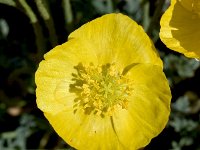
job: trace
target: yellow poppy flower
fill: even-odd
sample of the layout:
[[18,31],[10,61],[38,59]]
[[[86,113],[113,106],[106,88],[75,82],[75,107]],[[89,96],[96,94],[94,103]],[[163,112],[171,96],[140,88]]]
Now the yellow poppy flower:
[[200,0],[171,0],[171,4],[162,17],[160,23],[161,24],[160,37],[167,47],[175,51],[182,53],[187,57],[200,59],[200,44],[199,46],[200,40]]
[[155,50],[154,46],[142,28],[127,16],[120,14],[107,14],[84,25],[69,35],[69,40],[65,43],[56,47],[45,55],[45,59],[40,64],[36,74],[36,83],[37,87],[36,92],[37,100],[37,104],[58,134],[70,145],[78,149],[89,150],[94,150],[98,149],[105,150],[132,149],[130,150],[138,149],[147,145],[153,137],[157,136],[164,128],[168,120],[170,109],[170,103],[171,95],[167,80],[162,70],[162,62]]

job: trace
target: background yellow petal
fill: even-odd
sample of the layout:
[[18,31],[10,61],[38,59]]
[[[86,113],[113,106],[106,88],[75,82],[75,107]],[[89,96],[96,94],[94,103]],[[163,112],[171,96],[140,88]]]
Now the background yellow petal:
[[199,31],[200,23],[200,16],[196,13],[193,11],[191,11],[192,1],[190,0],[187,1],[185,0],[184,1],[172,0],[171,4],[167,11],[164,14],[161,19],[161,25],[160,36],[161,40],[165,43],[167,47],[178,52],[182,53],[188,57],[196,58],[200,58],[200,44],[199,46],[200,40],[200,29]]
[[121,143],[133,149],[137,149],[142,147],[148,144],[152,138],[158,135],[164,128],[168,120],[169,115],[170,111],[170,107],[171,95],[170,90],[163,72],[162,71],[161,67],[145,64],[138,64],[131,69],[128,74],[132,81],[133,87],[133,91],[128,104],[128,110],[115,111],[116,112],[113,118],[114,126],[119,139]]
[[81,62],[83,63],[88,61],[89,60],[95,64],[96,60],[95,56],[93,56],[91,52],[84,48],[84,46],[79,46],[83,44],[77,40],[75,41],[71,40],[61,45],[56,47],[45,55],[45,60],[44,60],[40,63],[37,71],[35,77],[35,81],[37,86],[36,93],[37,100],[37,104],[40,109],[45,112],[58,113],[58,112],[63,110],[67,106],[68,100],[74,100],[74,94],[70,93],[69,90],[69,85],[72,84],[71,77],[72,79],[72,73],[75,72],[74,66],[79,65],[77,64]]
[[[193,6],[194,5],[194,1],[196,1],[196,0],[179,0],[178,2],[183,6],[184,8],[187,9],[188,11],[193,11],[193,7],[195,7]],[[199,1],[197,0],[197,1]]]
[[110,117],[100,118],[102,117],[91,115],[87,115],[82,112],[84,111],[79,110],[75,113],[72,112],[74,111],[63,111],[55,115],[45,113],[45,115],[58,134],[69,144],[75,148],[85,150],[85,149],[90,150],[94,150],[99,149],[103,150],[114,149],[119,150],[117,149],[122,149],[122,145],[120,145],[119,141],[113,129],[112,123]]
[[141,26],[140,26],[134,21],[128,17],[124,15],[120,14],[107,14],[88,23],[76,30],[69,35],[69,39],[78,39],[82,40],[85,45],[96,53],[99,63],[113,63],[118,64],[124,66],[130,65],[132,63],[151,63],[157,65],[162,66],[162,63],[156,51],[154,46],[149,38],[144,31]]

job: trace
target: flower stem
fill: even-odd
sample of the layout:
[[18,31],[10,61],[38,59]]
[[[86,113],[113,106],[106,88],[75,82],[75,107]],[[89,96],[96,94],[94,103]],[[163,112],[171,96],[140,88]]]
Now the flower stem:
[[44,20],[44,21],[49,33],[49,36],[52,47],[55,47],[58,43],[58,41],[54,25],[53,21],[47,9],[44,4],[44,0],[35,0],[36,5],[41,16]]
[[37,49],[37,53],[35,57],[35,61],[37,62],[41,61],[41,60],[43,57],[44,51],[46,48],[46,44],[44,40],[44,36],[43,36],[41,27],[35,14],[31,8],[27,3],[25,0],[18,0],[19,4],[19,7],[22,8],[22,11],[25,12],[25,13],[29,18],[33,28],[35,36]]
[[165,2],[165,0],[157,0],[156,2],[157,4],[156,9],[149,25],[148,30],[147,28],[147,33],[151,38],[154,29],[159,23],[159,19],[162,14],[162,9]]

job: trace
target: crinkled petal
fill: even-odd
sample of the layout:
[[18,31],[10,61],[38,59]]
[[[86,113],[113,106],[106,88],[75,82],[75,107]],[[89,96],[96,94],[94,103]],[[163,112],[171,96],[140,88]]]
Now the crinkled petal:
[[161,68],[159,67],[146,64],[138,64],[131,69],[127,74],[132,81],[133,87],[133,91],[131,96],[129,99],[128,108],[127,110],[123,109],[115,113],[113,117],[114,126],[115,130],[120,142],[128,148],[137,149],[145,146],[149,143],[151,139],[159,134],[163,130],[165,126],[168,121],[170,110],[170,103],[171,97],[170,90],[163,72]]
[[162,66],[162,63],[158,55],[152,42],[144,31],[141,26],[140,26],[134,21],[128,17],[124,15],[120,14],[107,14],[88,23],[76,30],[69,35],[69,39],[78,39],[82,40],[89,49],[93,50],[98,59],[100,64],[105,63],[114,63],[124,67],[132,63],[151,63],[157,65]]
[[200,15],[196,12],[193,9],[193,0],[172,0],[170,6],[164,14],[161,19],[160,25],[161,23],[160,37],[167,47],[173,50],[184,54],[185,56],[193,58],[200,58],[200,45],[199,47],[200,39],[200,29],[199,31],[200,23]]
[[95,64],[97,59],[92,54],[87,48],[84,48],[84,46],[80,46],[82,42],[78,42],[78,40],[74,41],[75,40],[71,40],[61,45],[56,47],[52,50],[49,53],[45,54],[45,60],[44,60],[40,63],[37,71],[35,76],[35,80],[37,87],[36,92],[37,100],[37,104],[40,109],[45,112],[57,113],[60,111],[64,110],[67,105],[68,101],[69,100],[74,99],[75,95],[69,92],[69,85],[72,84],[72,73],[75,72],[74,66],[81,62],[85,63],[89,60]]
[[75,112],[68,110],[70,111],[62,111],[55,115],[45,113],[45,115],[58,134],[66,141],[72,146],[78,149],[83,150],[87,149],[88,150],[94,150],[98,149],[105,150],[113,149],[118,150],[122,149],[122,145],[120,144],[118,139],[113,129],[111,118],[109,117],[101,118],[103,117],[92,115],[86,115],[82,112],[84,111],[79,110],[74,113]]

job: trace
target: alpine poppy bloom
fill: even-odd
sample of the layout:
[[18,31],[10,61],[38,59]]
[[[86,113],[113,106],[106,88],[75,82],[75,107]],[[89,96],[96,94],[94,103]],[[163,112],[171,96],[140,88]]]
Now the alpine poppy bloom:
[[163,71],[162,62],[155,49],[151,41],[140,26],[127,16],[120,14],[107,14],[84,25],[70,34],[67,42],[53,49],[44,56],[45,60],[40,63],[35,78],[37,87],[36,92],[37,100],[37,104],[55,130],[68,144],[77,149],[89,149],[93,150],[98,149],[106,150],[115,149],[138,149],[147,145],[153,137],[157,136],[163,129],[167,123],[170,111],[170,105],[171,95],[168,83]]

